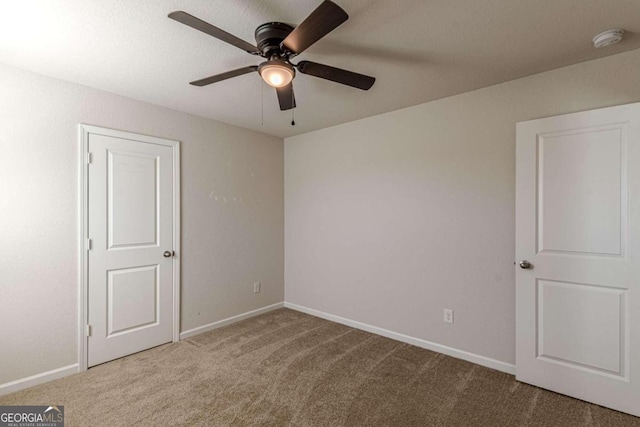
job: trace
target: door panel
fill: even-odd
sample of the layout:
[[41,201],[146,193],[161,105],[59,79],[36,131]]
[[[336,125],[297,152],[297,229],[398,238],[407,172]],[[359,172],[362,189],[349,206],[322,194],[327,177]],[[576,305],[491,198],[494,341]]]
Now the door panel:
[[174,198],[173,147],[125,138],[89,133],[88,149],[93,154],[88,176],[89,185],[88,226],[92,247],[89,252],[88,297],[88,316],[91,332],[88,342],[88,367],[171,341],[173,337],[173,258],[163,256],[164,251],[173,252],[173,204]]
[[626,189],[621,188],[623,173],[623,133],[620,125],[609,129],[589,128],[567,133],[559,133],[539,136],[538,148],[539,204],[539,250],[544,251],[566,252],[592,254],[621,255],[622,194]]
[[640,220],[640,103],[623,106],[518,123],[516,159],[516,259],[529,261],[533,268],[525,269],[516,265],[516,375],[518,380],[640,416],[640,327]]
[[147,326],[157,325],[159,318],[159,290],[158,265],[148,266],[107,271],[107,299],[107,338],[120,333],[127,332]]
[[107,221],[109,241],[109,248],[140,246],[159,245],[158,238],[159,207],[158,202],[159,159],[156,153],[146,154],[142,153],[108,150],[108,159],[107,175],[109,216]]
[[546,280],[538,280],[537,286],[538,298],[537,318],[538,358],[563,362],[576,366],[621,375],[624,363],[622,359],[626,345],[623,339],[624,321],[624,298],[627,291],[612,288]]

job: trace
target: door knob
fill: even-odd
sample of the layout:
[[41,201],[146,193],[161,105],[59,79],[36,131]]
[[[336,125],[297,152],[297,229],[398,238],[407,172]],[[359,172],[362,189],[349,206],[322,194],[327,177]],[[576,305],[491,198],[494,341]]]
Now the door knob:
[[522,269],[531,269],[533,266],[530,262],[526,260],[522,260],[519,264]]
[[172,257],[173,253],[170,251],[164,251],[163,256],[167,258],[170,257]]

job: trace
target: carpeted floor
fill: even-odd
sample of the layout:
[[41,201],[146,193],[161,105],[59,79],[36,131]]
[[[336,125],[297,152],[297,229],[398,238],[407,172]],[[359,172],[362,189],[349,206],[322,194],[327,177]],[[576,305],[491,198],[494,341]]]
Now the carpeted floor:
[[92,368],[87,372],[0,397],[0,405],[37,404],[65,405],[66,426],[196,425],[201,426],[252,425],[339,426],[640,426],[640,419],[517,382],[513,376],[290,310],[282,309],[173,344],[169,344]]

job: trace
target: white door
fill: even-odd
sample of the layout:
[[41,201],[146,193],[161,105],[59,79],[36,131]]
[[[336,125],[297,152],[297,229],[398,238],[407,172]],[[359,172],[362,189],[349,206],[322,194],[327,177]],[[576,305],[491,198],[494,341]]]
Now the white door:
[[87,134],[90,162],[88,166],[88,236],[90,240],[88,255],[88,322],[90,326],[88,341],[88,366],[92,366],[165,343],[172,341],[174,333],[174,147],[159,142],[166,141],[119,132],[95,130]]
[[518,123],[517,127],[516,244],[516,375],[518,380],[621,411],[640,416],[640,103]]

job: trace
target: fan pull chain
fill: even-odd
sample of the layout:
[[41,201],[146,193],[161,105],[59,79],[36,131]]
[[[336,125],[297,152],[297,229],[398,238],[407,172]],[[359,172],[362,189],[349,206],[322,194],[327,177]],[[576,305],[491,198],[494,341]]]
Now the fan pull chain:
[[295,104],[294,94],[293,90],[291,91],[292,97],[292,106],[293,106],[291,110],[292,114],[292,117],[291,126],[295,126],[295,112],[294,114],[295,106],[294,102]]
[[261,126],[264,126],[264,84],[261,80],[260,84],[261,88]]

